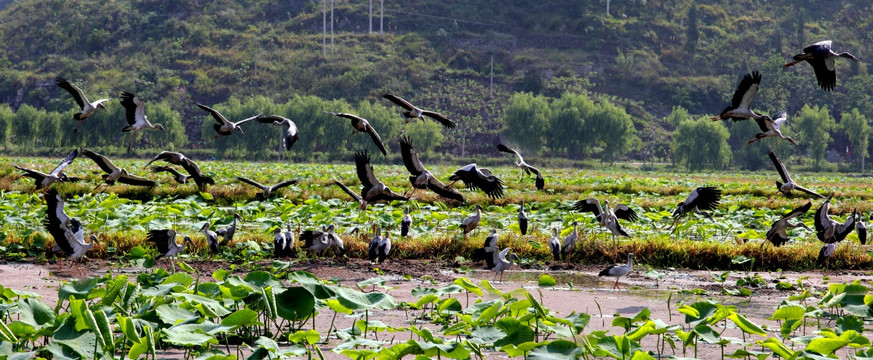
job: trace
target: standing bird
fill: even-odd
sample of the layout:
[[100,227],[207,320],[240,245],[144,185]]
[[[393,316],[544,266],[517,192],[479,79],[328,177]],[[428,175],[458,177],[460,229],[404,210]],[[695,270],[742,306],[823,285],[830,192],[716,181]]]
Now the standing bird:
[[341,256],[345,250],[341,239],[333,233],[335,227],[334,225],[330,225],[325,232],[316,230],[309,230],[303,231],[300,235],[300,240],[304,242],[303,249],[320,254],[324,251],[332,248],[335,249],[336,253]]
[[17,169],[25,172],[24,176],[32,178],[35,180],[36,189],[46,188],[53,183],[57,181],[62,181],[64,169],[71,164],[78,154],[78,150],[73,150],[48,174],[36,170],[25,168],[17,165],[13,166]]
[[353,128],[352,135],[356,132],[364,132],[369,135],[374,143],[384,155],[387,155],[387,151],[384,146],[381,138],[374,128],[370,125],[369,121],[359,116],[347,113],[324,112],[338,117],[350,119]]
[[[155,259],[156,261],[163,257],[169,258],[174,257],[185,249],[185,248],[189,243],[193,247],[193,243],[188,236],[184,236],[182,244],[178,244],[175,239],[177,234],[174,230],[167,229],[163,230],[150,230],[147,235],[147,241],[154,243],[158,249],[159,255]],[[175,271],[175,265],[172,261],[173,271]]]
[[55,81],[57,86],[69,92],[78,105],[81,109],[81,112],[74,114],[73,119],[77,121],[77,124],[73,131],[76,133],[85,120],[99,109],[106,110],[106,108],[103,104],[111,99],[101,99],[94,102],[89,102],[83,91],[78,87],[69,82],[61,76],[58,76]]
[[197,164],[182,154],[177,152],[166,151],[162,151],[143,167],[147,166],[156,161],[161,160],[171,164],[182,166],[184,170],[186,170],[202,192],[208,184],[216,184],[213,178],[204,175]]
[[752,118],[758,119],[760,116],[751,110],[750,105],[756,94],[759,89],[761,78],[761,74],[757,71],[745,75],[739,84],[733,95],[731,105],[725,108],[720,115],[712,118],[713,121],[724,120],[730,119],[735,122]]
[[829,258],[834,254],[837,247],[838,243],[834,242],[832,243],[827,243],[823,245],[819,253],[817,260],[817,265],[823,265],[827,271],[829,264]]
[[621,236],[630,237],[630,235],[623,229],[618,221],[620,219],[634,222],[639,219],[637,213],[627,205],[621,204],[616,205],[614,209],[610,208],[608,201],[604,201],[604,205],[602,208],[599,200],[592,198],[590,199],[577,201],[574,206],[574,210],[584,212],[589,212],[593,213],[601,226],[607,228],[612,234],[615,243],[616,236]]
[[284,125],[288,127],[282,139],[282,143],[285,150],[291,150],[292,146],[299,140],[299,134],[298,129],[295,123],[289,119],[276,115],[259,116],[256,120],[261,123],[267,123],[272,125],[270,126],[280,125]]
[[211,230],[210,231],[211,221],[206,221],[200,230],[204,233],[206,242],[208,244],[210,251],[213,255],[217,255],[220,251],[220,248],[217,233]]
[[475,163],[471,163],[456,171],[449,179],[452,183],[447,186],[451,186],[458,181],[463,181],[467,188],[471,190],[481,189],[485,194],[493,199],[497,199],[503,197],[503,181],[495,176],[487,168],[478,168]]
[[690,195],[682,202],[678,204],[676,209],[672,212],[673,222],[667,229],[673,228],[674,233],[676,230],[676,226],[682,216],[687,213],[692,212],[703,215],[710,219],[711,221],[715,221],[706,210],[715,210],[719,203],[722,191],[714,187],[698,187],[692,191]]
[[238,221],[239,219],[241,222],[241,217],[238,213],[234,213],[232,223],[230,226],[220,229],[216,233],[217,235],[222,237],[221,246],[224,246],[228,244],[232,241],[236,231],[237,231]]
[[[512,266],[514,262],[520,262],[519,258],[515,253],[509,254],[510,248],[506,248],[499,252],[494,251],[494,266],[491,270],[495,273],[495,281],[498,273],[500,276],[500,280],[502,283],[502,278],[504,271],[508,269]],[[509,260],[507,260],[507,253],[509,256]]]
[[528,219],[526,214],[524,210],[524,202],[522,199],[518,212],[518,222],[520,231],[522,235],[526,235],[528,227]]
[[[74,261],[80,261],[85,254],[97,241],[97,237],[93,235],[90,236],[90,243],[84,243],[84,229],[82,225],[78,220],[67,215],[64,209],[64,200],[56,190],[52,189],[47,191],[44,197],[47,205],[46,212],[46,218],[43,222],[44,227],[51,234],[55,241],[55,245],[52,249],[52,253],[61,252]],[[61,262],[59,259],[58,263],[59,271],[61,266]]]
[[781,127],[787,120],[787,116],[785,112],[781,110],[776,116],[775,120],[766,115],[761,116],[755,119],[762,132],[755,135],[755,137],[746,143],[749,144],[767,137],[777,137],[781,139],[786,140],[795,145],[798,144],[790,137],[784,136],[781,131]]
[[813,67],[819,86],[826,91],[831,91],[835,86],[836,82],[835,59],[839,57],[848,58],[857,62],[859,61],[856,57],[847,52],[837,53],[831,49],[832,40],[825,40],[808,46],[803,49],[803,53],[794,55],[793,60],[782,67],[785,68],[789,67],[803,61],[807,62]]
[[156,173],[165,172],[170,173],[175,181],[180,184],[186,184],[188,180],[192,176],[188,175],[185,175],[180,172],[174,168],[169,166],[152,166],[150,169],[152,173]]
[[404,211],[404,215],[401,221],[401,236],[406,237],[408,236],[412,223],[412,219],[410,214],[410,210],[409,206],[407,206]]
[[217,134],[213,137],[216,139],[221,136],[230,136],[234,131],[238,131],[241,135],[245,133],[241,127],[241,125],[249,121],[254,120],[262,116],[262,113],[236,122],[231,122],[219,112],[207,106],[197,103],[196,105],[209,113],[217,123],[212,125]]
[[381,230],[377,225],[373,225],[374,227],[374,237],[370,241],[368,247],[368,258],[370,262],[375,262],[378,257],[378,248],[382,240],[382,234]]
[[[811,207],[811,202],[807,202],[807,203],[787,213],[778,220],[772,223],[771,227],[766,234],[766,239],[774,245],[774,246],[779,247],[788,241],[787,229],[789,228],[794,229],[798,227],[802,227],[808,230],[813,231],[801,221],[797,222],[796,224],[792,224],[789,222],[792,218],[799,217],[806,213]],[[763,242],[761,246],[762,246],[767,242]]]
[[579,238],[578,229],[578,221],[573,221],[573,231],[566,236],[561,246],[561,253],[565,255],[567,262],[571,262],[570,261],[572,254],[571,254],[574,249]]
[[384,93],[382,97],[405,109],[403,115],[406,120],[405,123],[409,123],[413,119],[423,119],[423,116],[427,116],[437,121],[447,128],[454,128],[456,124],[440,113],[428,110],[421,109],[413,105],[406,100],[390,93]]
[[463,196],[451,186],[447,186],[440,181],[428,170],[427,170],[419,159],[414,149],[410,143],[408,137],[402,136],[400,140],[401,153],[404,164],[410,174],[409,180],[413,188],[411,196],[416,190],[428,188],[443,197],[461,202],[465,201]]
[[382,200],[386,201],[401,200],[407,200],[409,199],[401,194],[395,193],[386,185],[377,179],[370,163],[370,159],[369,154],[365,151],[355,153],[356,172],[358,177],[362,184],[361,198],[363,202],[360,208],[365,211],[367,204]]
[[866,245],[867,234],[867,230],[866,226],[863,222],[860,214],[859,212],[856,221],[856,231],[861,245]]
[[606,268],[599,273],[598,276],[611,276],[616,277],[616,281],[614,285],[613,289],[620,289],[619,285],[618,285],[620,277],[628,274],[632,269],[634,258],[635,258],[633,253],[628,253],[628,257],[627,264],[621,265],[612,265]]
[[95,162],[101,170],[102,170],[107,174],[102,174],[103,182],[95,187],[95,190],[102,185],[106,183],[107,187],[113,185],[116,181],[125,184],[139,186],[154,187],[158,183],[139,176],[129,174],[126,169],[118,167],[109,159],[105,156],[95,152],[85,149],[81,153]]
[[553,235],[549,242],[549,247],[553,255],[555,262],[560,261],[562,251],[561,246],[561,241],[559,235],[558,229],[553,227],[552,231]]
[[128,126],[123,127],[122,132],[131,132],[131,136],[129,141],[129,145],[126,151],[130,152],[134,138],[138,132],[147,129],[158,129],[167,135],[167,132],[162,124],[156,124],[152,125],[147,119],[145,112],[145,104],[140,98],[133,94],[125,91],[121,93],[120,100],[121,105],[125,108],[125,116]]
[[788,195],[793,190],[797,190],[820,198],[824,198],[824,196],[798,185],[790,176],[782,162],[777,157],[771,149],[768,153],[776,169],[784,183],[777,181],[776,185],[779,192],[776,194]]
[[386,231],[382,232],[377,229],[377,233],[369,244],[368,255],[370,262],[376,262],[377,260],[380,265],[384,262],[391,250],[390,232]]
[[253,180],[241,176],[236,178],[241,182],[249,184],[262,190],[259,196],[261,200],[266,200],[271,196],[273,192],[280,188],[286,187],[292,185],[296,184],[300,181],[298,179],[290,180],[286,180],[271,186],[266,186],[259,183]]
[[532,174],[536,176],[535,183],[537,190],[543,190],[544,186],[544,179],[542,175],[538,169],[526,163],[521,155],[517,151],[502,144],[498,144],[497,147],[498,151],[514,154],[518,160],[514,164],[521,169],[521,175],[528,175],[528,176]]
[[460,227],[463,231],[463,235],[465,240],[467,238],[467,234],[477,228],[479,223],[481,219],[481,207],[478,203],[475,208],[476,210],[476,214],[470,216],[462,220]]
[[479,261],[484,260],[486,263],[486,269],[493,269],[495,265],[495,254],[498,250],[497,245],[498,238],[498,234],[496,229],[492,229],[492,233],[488,236],[486,238],[482,247],[483,248],[476,249],[471,256],[471,260],[475,261]]
[[287,240],[286,235],[282,230],[282,226],[277,226],[274,231],[274,257],[278,258],[285,257],[290,255],[288,243],[288,238]]

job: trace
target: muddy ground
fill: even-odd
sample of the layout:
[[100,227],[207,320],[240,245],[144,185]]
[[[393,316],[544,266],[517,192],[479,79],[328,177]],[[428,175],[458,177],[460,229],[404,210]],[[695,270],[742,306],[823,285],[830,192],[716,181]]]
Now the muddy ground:
[[[731,272],[724,284],[713,281],[712,274],[719,275],[723,272],[676,269],[657,270],[662,276],[659,280],[645,275],[646,270],[635,268],[633,272],[620,280],[621,290],[613,290],[614,278],[597,277],[600,267],[562,264],[554,268],[541,270],[517,269],[505,272],[503,281],[494,281],[495,274],[485,270],[460,271],[458,264],[444,261],[398,260],[379,266],[391,290],[385,290],[399,301],[417,301],[411,295],[411,290],[417,286],[441,287],[460,277],[468,277],[476,283],[487,278],[495,288],[505,292],[524,287],[538,297],[541,290],[543,304],[558,316],[565,316],[575,311],[591,314],[592,320],[585,332],[605,329],[617,334],[623,333],[622,329],[610,326],[614,315],[631,316],[648,307],[654,319],[660,319],[669,324],[683,324],[683,316],[675,310],[679,305],[705,299],[714,299],[724,304],[736,306],[739,312],[754,322],[778,330],[778,324],[768,319],[778,304],[794,292],[775,289],[775,284],[781,282],[796,284],[800,277],[804,287],[817,291],[825,290],[828,284],[861,280],[862,284],[869,286],[873,277],[870,273],[857,271],[841,272],[769,272],[755,273]],[[50,307],[55,305],[60,284],[75,278],[75,271],[63,268],[59,273],[55,264],[0,264],[0,285],[39,294]],[[300,263],[292,265],[291,270],[305,270],[323,279],[336,279],[340,284],[353,287],[359,282],[379,275],[373,270],[373,266],[362,260],[351,260],[347,262]],[[759,274],[766,283],[765,287],[754,288],[752,296],[743,297],[722,295],[723,287],[733,289],[737,279]],[[90,276],[102,275],[111,268],[112,272],[136,273],[150,270],[96,261],[88,264],[85,271]],[[370,314],[370,318],[379,320],[394,326],[406,326],[415,313],[393,310]],[[209,274],[216,269],[228,265],[222,262],[194,261],[188,263],[203,274]],[[720,357],[719,347],[701,343],[696,357],[703,359]],[[333,315],[332,311],[325,311],[316,316],[316,329],[325,334]],[[537,278],[546,272],[556,278],[558,286],[552,288],[538,288]],[[337,317],[336,324],[337,328],[348,328],[356,318]],[[668,347],[664,354],[693,357],[692,349],[683,355],[681,346],[674,351]],[[321,347],[327,358],[345,358],[331,352],[332,342]],[[642,346],[646,349],[655,349],[654,336],[643,338]],[[743,337],[739,330],[730,326],[722,336]],[[180,357],[180,352],[170,351],[158,356],[166,358]],[[408,341],[408,333],[395,334],[395,341]],[[501,354],[493,353],[488,358],[506,357]],[[252,267],[268,266],[270,262],[263,262]],[[698,294],[684,294],[683,290],[692,290]],[[670,311],[666,302],[671,297]],[[734,351],[729,347],[725,353]]]

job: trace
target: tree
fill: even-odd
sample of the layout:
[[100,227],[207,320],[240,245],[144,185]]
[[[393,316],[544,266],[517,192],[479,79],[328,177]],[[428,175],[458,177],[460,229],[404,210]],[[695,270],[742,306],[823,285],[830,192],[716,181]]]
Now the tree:
[[550,112],[548,101],[543,96],[536,96],[530,93],[516,93],[509,100],[505,115],[505,127],[503,131],[509,139],[518,144],[523,148],[534,154],[538,154],[544,142],[544,139],[548,131]]
[[689,170],[698,170],[706,168],[721,169],[727,166],[731,158],[731,152],[727,142],[729,135],[728,131],[723,123],[710,121],[705,118],[694,120],[686,120],[680,123],[673,135],[673,147],[677,161]]
[[814,106],[804,105],[798,113],[794,116],[795,120],[794,123],[798,133],[798,140],[807,151],[807,155],[813,158],[815,169],[820,169],[820,161],[825,158],[827,148],[831,141],[831,136],[829,132],[835,125],[835,120],[830,115],[827,106],[818,107]]
[[693,2],[691,6],[690,6],[686,16],[687,25],[686,30],[686,49],[690,54],[696,51],[698,41],[699,37],[698,20],[696,5]]
[[620,153],[630,151],[639,141],[635,134],[635,130],[631,117],[627,114],[625,110],[608,101],[604,101],[597,104],[596,110],[592,117],[586,121],[588,130],[596,134],[599,143],[603,148],[603,153],[601,159],[601,163],[605,160],[612,163]]
[[11,124],[15,116],[14,112],[12,110],[8,105],[4,104],[0,104],[0,144],[5,149],[7,148],[11,130]]
[[596,109],[596,104],[583,94],[566,92],[559,98],[551,103],[551,116],[549,120],[549,131],[547,137],[547,144],[554,151],[577,159],[589,151],[595,134],[586,128],[586,119],[592,116]]
[[688,112],[684,107],[680,106],[674,106],[671,112],[668,116],[664,118],[664,122],[665,122],[673,126],[674,128],[678,126],[681,122],[685,120],[690,119],[690,116]]
[[841,122],[841,127],[847,136],[851,145],[852,145],[860,158],[861,168],[862,173],[864,170],[865,159],[868,154],[869,137],[871,134],[871,129],[865,116],[859,112],[857,108],[853,108],[851,112],[843,115]]
[[419,154],[430,154],[436,146],[443,142],[444,136],[442,132],[442,125],[434,121],[414,121],[406,125],[406,132],[416,150]]

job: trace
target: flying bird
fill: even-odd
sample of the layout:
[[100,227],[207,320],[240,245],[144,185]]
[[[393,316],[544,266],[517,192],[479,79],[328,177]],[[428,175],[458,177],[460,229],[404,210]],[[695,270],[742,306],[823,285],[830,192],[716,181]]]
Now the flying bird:
[[[97,241],[96,235],[90,235],[90,243],[84,243],[84,228],[80,221],[67,215],[64,209],[64,200],[56,190],[52,189],[47,191],[44,197],[47,205],[46,212],[46,218],[43,222],[44,227],[51,234],[55,241],[55,245],[52,249],[52,253],[63,252],[65,256],[75,261],[80,261],[85,254]],[[59,270],[62,262],[58,260]]]
[[116,166],[110,159],[103,155],[90,150],[84,149],[81,153],[95,162],[101,170],[107,174],[102,174],[103,183],[97,185],[96,189],[105,183],[108,186],[113,185],[116,181],[125,184],[139,186],[153,187],[157,185],[157,183],[140,176],[129,174],[127,170]]
[[411,176],[409,176],[409,180],[413,188],[410,197],[414,194],[416,190],[428,188],[443,197],[461,202],[465,201],[463,197],[456,189],[446,185],[437,179],[429,170],[425,168],[411,144],[408,137],[403,136],[399,139],[403,162]]
[[602,208],[599,200],[592,198],[590,199],[577,201],[574,206],[574,210],[582,212],[591,212],[595,217],[601,226],[607,228],[612,234],[615,242],[616,236],[620,236],[631,237],[619,223],[619,219],[625,220],[633,222],[638,220],[638,216],[636,212],[625,204],[617,204],[614,208],[610,208],[608,201],[604,201],[604,205]]
[[401,194],[395,193],[387,186],[376,178],[374,171],[370,163],[370,156],[366,151],[362,151],[355,154],[356,172],[358,177],[362,184],[361,198],[363,202],[360,208],[365,211],[367,204],[382,200],[386,201],[399,200],[407,200],[409,199]]
[[209,113],[217,123],[212,125],[217,134],[213,137],[216,139],[221,136],[230,136],[234,131],[238,131],[241,135],[245,133],[241,127],[241,125],[249,121],[254,120],[262,116],[262,113],[236,122],[231,122],[219,112],[210,107],[197,103],[196,105]]
[[186,184],[188,180],[192,176],[188,175],[185,175],[180,172],[174,168],[170,166],[152,166],[150,169],[152,173],[156,173],[165,172],[170,173],[175,181],[180,184]]
[[[163,230],[150,230],[147,234],[147,241],[155,244],[158,250],[159,255],[155,257],[156,261],[163,257],[169,258],[174,257],[185,249],[188,244],[194,246],[192,241],[188,236],[184,236],[182,245],[176,242],[176,231],[168,229]],[[171,262],[174,272],[175,270],[175,263]]]
[[524,210],[524,202],[522,199],[518,212],[518,217],[517,215],[518,220],[519,228],[522,235],[526,235],[528,227],[528,219],[526,214]]
[[612,265],[606,268],[599,273],[598,276],[612,276],[616,278],[616,281],[614,285],[613,289],[620,289],[619,282],[620,277],[628,274],[632,269],[634,258],[635,258],[633,253],[628,253],[628,259],[626,264],[622,265]]
[[35,170],[15,165],[14,167],[17,169],[25,172],[24,176],[32,178],[35,180],[36,189],[46,188],[53,183],[62,179],[64,169],[71,164],[78,154],[78,150],[73,150],[48,174]]
[[485,194],[493,199],[497,199],[503,197],[503,181],[495,176],[487,168],[478,168],[476,164],[472,163],[465,166],[455,172],[449,179],[452,183],[448,185],[451,186],[458,181],[463,181],[467,188],[471,190],[481,189]]
[[745,75],[739,84],[733,95],[731,105],[725,108],[720,115],[712,118],[713,121],[730,119],[735,122],[737,121],[746,120],[751,117],[756,119],[760,116],[751,110],[750,105],[759,88],[761,80],[761,74],[757,71]]
[[401,221],[401,236],[406,237],[408,236],[412,223],[412,219],[410,213],[410,209],[407,205],[404,211],[404,215]]
[[532,174],[536,176],[535,181],[536,188],[539,190],[543,190],[544,186],[544,179],[542,175],[538,169],[526,163],[521,155],[517,151],[502,144],[498,144],[497,147],[498,151],[514,154],[516,157],[516,161],[514,164],[521,169],[522,175],[526,175],[530,176]]
[[286,180],[271,186],[263,185],[253,180],[241,176],[236,178],[242,182],[256,187],[261,190],[259,197],[263,200],[268,199],[277,189],[285,187],[299,183],[299,179],[290,180]]
[[710,219],[711,221],[715,221],[707,210],[715,210],[719,203],[721,196],[721,190],[714,187],[699,187],[694,189],[688,197],[684,201],[679,203],[672,213],[673,222],[668,228],[673,228],[674,233],[676,230],[676,226],[680,219],[687,213],[692,212],[703,215]]
[[366,202],[362,199],[360,195],[357,194],[341,182],[335,179],[334,180],[334,184],[340,187],[346,194],[350,195],[353,199],[354,200],[359,203],[359,206],[361,209],[366,208]]
[[[515,253],[509,254],[510,248],[506,248],[499,252],[494,251],[494,266],[491,270],[495,273],[495,279],[498,274],[500,275],[500,281],[502,281],[502,277],[505,270],[509,269],[515,262],[520,262],[519,258]],[[508,260],[506,259],[508,254]]]
[[143,167],[147,166],[156,161],[164,161],[170,164],[182,166],[182,168],[188,172],[190,176],[195,182],[201,191],[209,184],[215,184],[215,180],[210,177],[203,174],[197,164],[182,154],[177,152],[166,151],[162,151]]
[[407,123],[413,119],[423,119],[423,116],[427,116],[440,123],[447,128],[454,128],[456,124],[440,113],[433,111],[420,109],[404,99],[389,93],[384,93],[382,97],[405,109],[403,115],[406,120],[405,123]]
[[[801,221],[799,221],[795,224],[790,223],[789,220],[804,215],[811,207],[811,202],[807,202],[806,204],[796,208],[782,216],[780,219],[772,223],[771,227],[766,234],[766,239],[778,248],[789,240],[787,232],[788,228],[794,229],[798,227],[802,227],[808,230],[813,231]],[[762,246],[767,242],[763,242],[761,246]]]
[[481,206],[477,203],[475,207],[476,211],[476,214],[470,216],[462,220],[460,227],[463,231],[463,235],[465,240],[467,238],[467,234],[475,229],[478,225],[481,219]]
[[77,121],[77,124],[73,131],[77,132],[80,127],[86,119],[100,109],[106,110],[104,103],[111,99],[101,99],[94,102],[89,102],[83,91],[77,86],[69,82],[61,76],[58,76],[55,81],[57,86],[69,92],[78,105],[81,109],[81,112],[74,114],[73,119]]
[[857,62],[860,61],[856,57],[847,52],[837,53],[831,49],[832,40],[825,40],[808,46],[803,49],[803,53],[795,55],[792,61],[782,67],[785,68],[792,66],[800,62],[805,61],[809,63],[813,68],[819,85],[824,91],[832,91],[836,84],[835,60],[840,57],[848,58]]
[[259,116],[256,120],[261,123],[267,123],[272,125],[270,126],[281,125],[287,126],[287,129],[282,139],[282,143],[285,150],[291,150],[292,146],[299,140],[299,134],[298,129],[295,123],[289,119],[276,115]]
[[121,93],[120,102],[125,109],[125,116],[128,126],[123,127],[122,132],[131,132],[131,135],[127,151],[130,152],[134,138],[138,132],[147,129],[158,129],[167,135],[167,132],[162,124],[152,124],[147,120],[147,116],[145,114],[145,104],[140,98],[133,94],[125,91]]
[[775,120],[766,115],[761,116],[755,119],[757,124],[762,132],[755,135],[755,137],[747,142],[749,144],[767,137],[777,137],[781,139],[786,140],[795,145],[798,144],[790,137],[784,136],[781,131],[781,126],[787,121],[787,116],[785,112],[781,111],[776,116]]
[[349,119],[353,128],[352,135],[356,132],[363,132],[369,135],[374,143],[384,155],[387,155],[387,151],[384,146],[381,138],[374,128],[370,125],[369,121],[359,116],[347,113],[325,112],[325,113],[340,117]]
[[791,178],[787,170],[781,161],[777,157],[771,149],[768,154],[772,161],[783,182],[776,181],[776,185],[779,192],[780,193],[787,196],[792,190],[797,190],[820,198],[824,198],[826,197],[799,185]]
[[817,238],[825,244],[840,242],[846,238],[856,227],[855,222],[857,211],[847,217],[844,223],[840,223],[829,217],[829,210],[831,197],[828,197],[815,213],[814,226]]

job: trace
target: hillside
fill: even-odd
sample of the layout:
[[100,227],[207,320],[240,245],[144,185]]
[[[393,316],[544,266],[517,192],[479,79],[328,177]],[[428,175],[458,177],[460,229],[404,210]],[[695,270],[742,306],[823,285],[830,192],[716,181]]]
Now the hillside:
[[[93,98],[132,90],[145,99],[160,100],[179,113],[189,138],[186,147],[211,147],[199,129],[205,118],[193,102],[215,104],[262,95],[280,105],[295,96],[311,96],[354,104],[364,101],[388,105],[377,98],[381,92],[391,91],[447,113],[464,124],[458,136],[448,133],[441,149],[453,154],[490,153],[502,130],[503,112],[513,92],[532,91],[555,99],[568,90],[619,104],[631,115],[642,140],[662,149],[660,156],[668,157],[671,125],[660,121],[677,105],[694,114],[714,113],[722,109],[741,75],[758,68],[766,77],[757,103],[764,112],[786,109],[791,115],[806,104],[826,105],[838,122],[842,113],[854,108],[873,118],[873,83],[864,62],[873,51],[873,4],[866,1],[824,2],[771,1],[765,2],[714,0],[702,4],[689,0],[651,1],[641,0],[588,2],[516,1],[510,6],[494,0],[385,2],[383,34],[379,35],[378,2],[375,9],[374,34],[369,34],[368,1],[338,2],[333,12],[333,49],[322,55],[323,3],[308,1],[172,1],[18,0],[0,10],[0,101],[16,109],[24,104],[49,111],[69,112],[71,101],[55,89],[52,79],[60,74],[86,87]],[[784,70],[778,67],[806,44],[823,39],[834,39],[834,48],[847,50],[862,58],[862,63],[838,63],[838,86],[832,94],[818,90],[808,65]],[[493,57],[494,93],[489,88]]]

